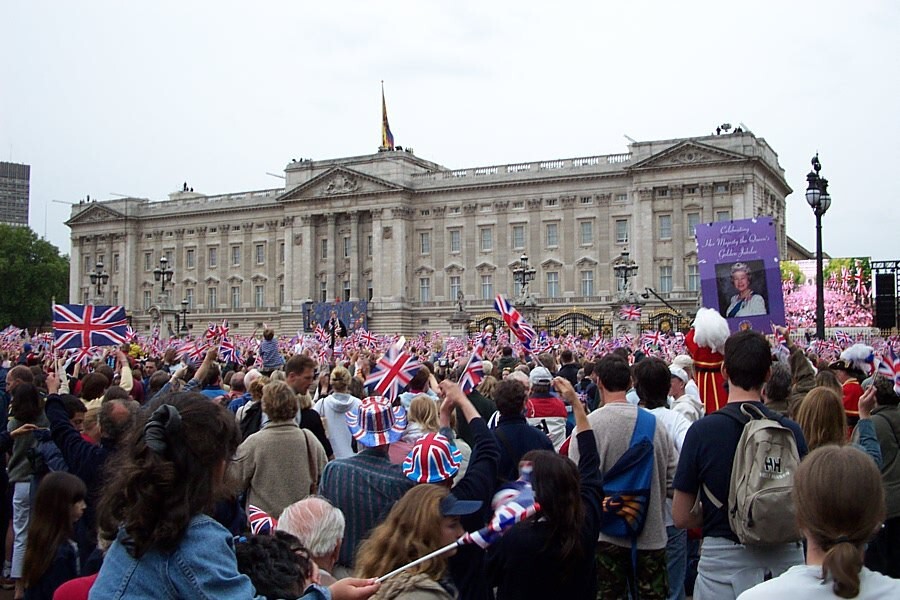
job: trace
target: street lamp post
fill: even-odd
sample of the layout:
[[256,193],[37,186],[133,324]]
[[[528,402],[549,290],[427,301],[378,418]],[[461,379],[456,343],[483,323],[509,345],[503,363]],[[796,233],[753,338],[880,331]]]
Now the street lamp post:
[[180,334],[186,335],[189,331],[186,318],[187,314],[189,314],[188,307],[188,300],[181,300],[181,329]]
[[625,300],[635,297],[630,287],[629,282],[634,279],[639,268],[636,262],[630,259],[630,253],[624,248],[621,254],[615,262],[613,268],[618,283],[621,280],[621,289],[618,290],[618,295],[621,300]]
[[513,269],[514,281],[520,284],[522,301],[528,298],[528,284],[534,280],[536,272],[534,268],[529,266],[529,260],[527,254],[523,253],[517,266]]
[[152,271],[156,282],[161,282],[161,294],[164,298],[166,289],[166,284],[171,282],[174,275],[174,271],[168,264],[168,260],[164,255],[160,259],[159,266]]
[[828,190],[828,180],[819,176],[821,165],[817,153],[811,161],[813,169],[807,176],[808,186],[806,192],[806,200],[814,212],[816,220],[816,337],[820,340],[825,340],[825,320],[824,297],[822,237],[821,219],[830,207],[831,199]]
[[102,262],[97,262],[95,268],[96,269],[88,274],[92,285],[96,285],[96,298],[93,304],[99,304],[103,302],[103,297],[102,286],[108,283],[109,279],[109,274],[104,270],[104,266]]

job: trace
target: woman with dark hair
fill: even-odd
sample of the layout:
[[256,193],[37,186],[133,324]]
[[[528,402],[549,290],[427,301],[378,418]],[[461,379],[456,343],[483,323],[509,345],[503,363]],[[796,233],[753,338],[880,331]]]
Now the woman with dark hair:
[[779,577],[760,584],[742,594],[738,600],[789,598],[797,600],[825,598],[845,598],[876,599],[900,597],[900,582],[863,567],[863,555],[866,544],[880,527],[885,517],[885,501],[881,475],[869,457],[853,447],[829,445],[812,451],[801,463],[795,477],[793,495],[800,530],[807,543],[806,564],[792,567]]
[[557,376],[552,382],[555,388],[573,408],[576,421],[576,440],[580,455],[578,466],[565,457],[549,450],[533,450],[526,453],[519,464],[530,463],[532,468],[531,479],[535,498],[542,510],[536,517],[515,526],[487,551],[487,572],[492,585],[497,585],[497,600],[536,598],[594,599],[595,595],[594,548],[598,538],[603,491],[596,442],[583,405],[569,381]]
[[22,599],[24,592],[22,577],[27,540],[27,532],[30,520],[31,486],[35,473],[29,453],[37,444],[31,428],[22,435],[15,435],[25,425],[32,425],[42,429],[49,428],[49,422],[44,413],[44,401],[35,385],[28,383],[18,383],[12,391],[9,411],[11,415],[6,429],[14,437],[11,455],[7,466],[9,481],[13,488],[13,532],[14,536],[10,578],[16,579],[15,599]]
[[198,393],[177,393],[153,403],[157,407],[140,421],[109,466],[109,478],[99,506],[99,521],[102,537],[113,540],[90,596],[107,599],[130,598],[255,597],[250,579],[238,572],[230,532],[208,515],[216,501],[226,493],[225,478],[226,464],[238,447],[239,436],[234,418],[227,410]]
[[77,476],[64,472],[52,472],[44,477],[35,496],[32,521],[28,531],[27,545],[23,567],[24,599],[29,600],[51,600],[56,589],[63,583],[80,575],[77,544],[74,540],[74,525],[81,517],[85,509],[86,486]]

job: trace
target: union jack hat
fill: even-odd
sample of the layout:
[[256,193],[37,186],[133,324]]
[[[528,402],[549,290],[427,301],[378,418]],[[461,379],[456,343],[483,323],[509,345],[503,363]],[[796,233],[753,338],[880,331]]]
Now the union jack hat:
[[416,442],[401,466],[405,476],[416,483],[439,483],[450,479],[458,472],[462,459],[462,453],[451,443],[448,438],[439,433],[429,433]]
[[370,396],[362,400],[357,410],[348,411],[345,416],[351,435],[361,444],[368,447],[375,447],[392,443],[398,441],[406,428],[407,421],[405,409],[401,406],[392,407],[389,399],[382,396]]

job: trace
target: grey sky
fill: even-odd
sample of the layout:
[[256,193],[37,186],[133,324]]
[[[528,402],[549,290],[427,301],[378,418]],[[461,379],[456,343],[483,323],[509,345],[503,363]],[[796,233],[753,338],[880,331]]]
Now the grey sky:
[[795,194],[788,197],[788,234],[809,248],[814,248],[814,217],[803,197],[810,158],[818,149],[834,203],[824,219],[824,249],[835,256],[869,255],[882,260],[899,257],[894,240],[898,227],[896,160],[900,121],[894,114],[900,88],[898,75],[900,3],[888,1],[639,2],[177,2],[6,2],[0,8],[0,54],[5,58],[0,87],[0,158],[31,164],[32,228],[52,241],[68,252],[68,207],[50,200],[107,199],[114,193],[161,199],[187,181],[196,191],[213,194],[280,186],[266,171],[278,173],[291,158],[333,158],[374,152],[380,141],[380,80],[384,79],[391,125],[397,144],[413,147],[418,156],[455,168],[625,152],[628,136],[644,140],[706,135],[722,122],[743,123],[775,149]]

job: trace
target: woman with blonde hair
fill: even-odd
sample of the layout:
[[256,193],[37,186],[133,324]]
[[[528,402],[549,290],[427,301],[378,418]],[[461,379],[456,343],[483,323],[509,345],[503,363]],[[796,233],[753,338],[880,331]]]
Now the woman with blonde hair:
[[346,423],[346,414],[357,410],[361,402],[360,398],[353,395],[348,392],[351,381],[351,376],[348,370],[341,366],[337,366],[332,371],[330,376],[331,386],[333,390],[331,394],[318,400],[313,407],[322,418],[326,432],[333,450],[334,459],[346,458],[355,454],[352,445],[352,437]]
[[[842,445],[848,444],[846,415],[840,395],[830,387],[818,386],[809,391],[797,409],[796,420],[802,430],[810,451],[829,444]],[[863,451],[870,455],[880,469],[882,462],[881,451],[870,416],[874,403],[874,396],[860,403],[860,420],[853,432],[853,442]]]
[[863,554],[866,544],[881,527],[886,511],[881,474],[869,458],[855,448],[830,445],[812,451],[802,462],[796,474],[793,493],[799,527],[807,542],[806,564],[792,567],[780,576],[758,585],[742,594],[738,600],[750,600],[776,598],[812,599],[837,597],[867,599],[900,597],[900,582],[863,567]]
[[[459,501],[446,487],[430,484],[420,484],[408,491],[394,506],[383,523],[376,527],[359,548],[355,559],[356,571],[359,577],[380,577],[457,540],[464,532],[459,517],[477,511],[481,506],[481,501]],[[374,600],[447,600],[457,598],[457,592],[448,575],[447,558],[455,554],[455,549],[398,574],[384,581]]]
[[242,489],[247,490],[248,505],[254,505],[270,515],[279,515],[287,506],[312,494],[316,493],[319,479],[327,461],[325,451],[314,434],[298,426],[295,419],[298,408],[298,400],[293,390],[285,382],[270,382],[263,388],[262,409],[269,419],[262,429],[248,437],[239,446],[230,467],[232,473],[241,483]]
[[421,394],[414,397],[410,403],[407,413],[408,424],[400,440],[392,444],[389,449],[389,456],[392,463],[402,464],[409,452],[417,441],[429,433],[438,433],[440,429],[439,420],[439,403],[427,395]]

